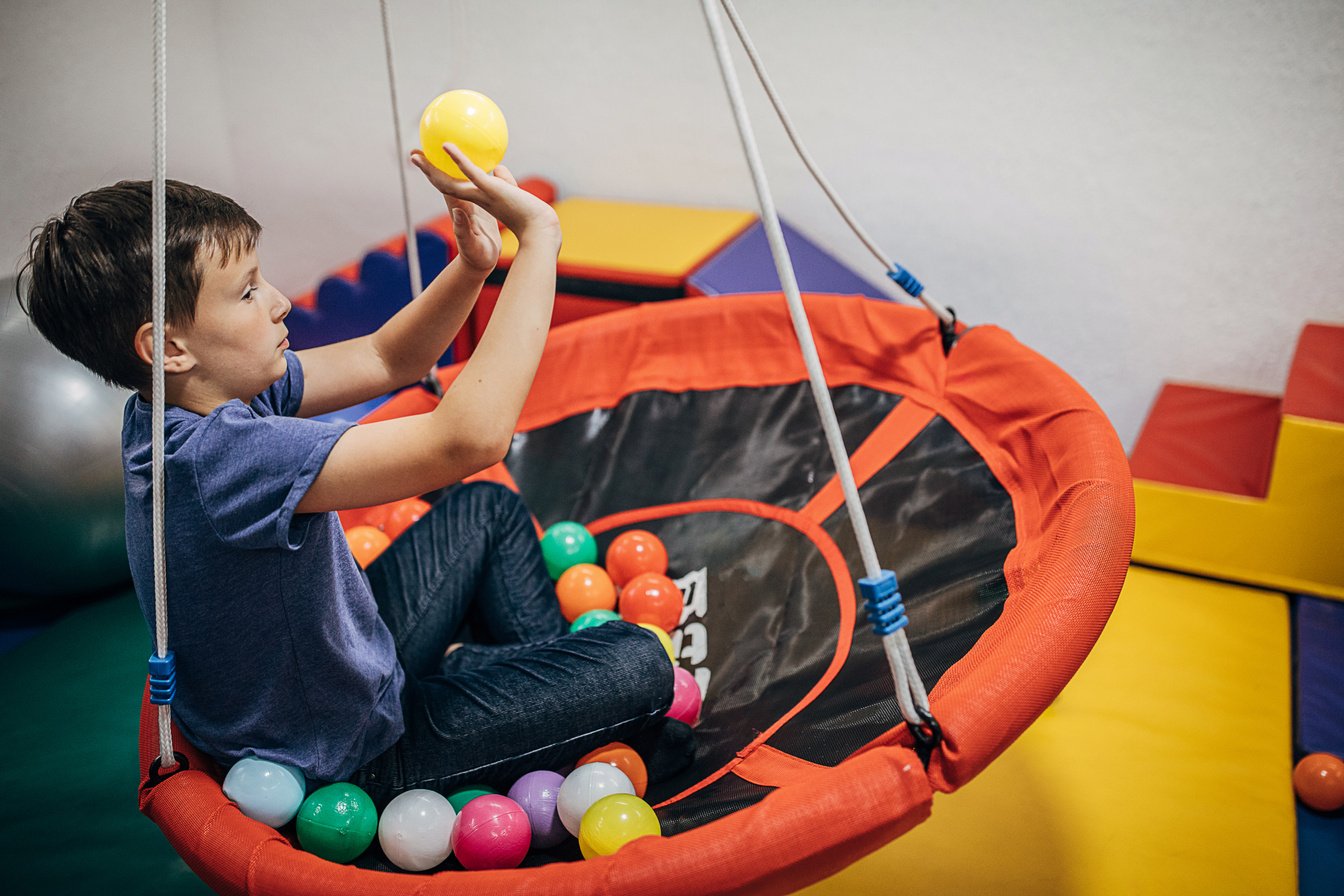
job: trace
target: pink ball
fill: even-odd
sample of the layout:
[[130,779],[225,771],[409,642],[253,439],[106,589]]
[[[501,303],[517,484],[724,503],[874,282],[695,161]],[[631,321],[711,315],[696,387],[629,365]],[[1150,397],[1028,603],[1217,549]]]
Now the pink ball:
[[522,861],[531,845],[531,827],[526,811],[513,800],[499,794],[487,794],[471,800],[460,811],[451,836],[452,852],[467,870],[516,868]]
[[671,718],[684,722],[692,726],[699,725],[702,702],[702,696],[698,685],[692,673],[678,665],[674,670],[674,691],[672,703],[667,715]]

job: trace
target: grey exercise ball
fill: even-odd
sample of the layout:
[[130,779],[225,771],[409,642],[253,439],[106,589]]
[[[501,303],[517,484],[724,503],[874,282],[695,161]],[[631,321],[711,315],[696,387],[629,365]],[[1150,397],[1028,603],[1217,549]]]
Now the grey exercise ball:
[[0,591],[11,604],[19,596],[82,595],[130,580],[124,534],[124,501],[120,451],[121,416],[129,392],[111,387],[46,343],[16,303],[12,281],[4,281],[5,292],[0,298]]

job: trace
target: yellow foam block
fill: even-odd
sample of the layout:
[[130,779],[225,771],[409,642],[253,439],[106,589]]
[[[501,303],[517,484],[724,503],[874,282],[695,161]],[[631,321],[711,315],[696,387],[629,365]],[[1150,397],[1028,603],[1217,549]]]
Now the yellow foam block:
[[1269,487],[1264,500],[1135,479],[1136,529],[1133,556],[1139,562],[1272,588],[1344,599],[1344,555],[1339,536],[1340,499],[1344,494],[1344,424],[1285,415],[1280,428]]
[[[554,206],[561,223],[564,238],[557,265],[562,276],[584,276],[600,272],[658,283],[681,283],[689,273],[753,223],[758,217],[750,211],[672,206],[573,197],[557,201]],[[502,258],[509,259],[517,252],[517,238],[510,232],[505,232]]]
[[1289,616],[1284,595],[1144,569],[1132,569],[1113,616],[1090,657],[1055,703],[989,768],[960,791],[935,796],[932,817],[920,827],[803,893],[854,896],[946,896],[950,894],[1125,896],[1136,894],[1249,894],[1285,896],[1296,893],[1296,849],[1291,750]]

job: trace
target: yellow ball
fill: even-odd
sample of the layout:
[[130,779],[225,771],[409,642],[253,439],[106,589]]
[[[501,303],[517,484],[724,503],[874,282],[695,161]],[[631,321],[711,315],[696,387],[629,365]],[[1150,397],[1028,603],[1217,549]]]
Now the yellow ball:
[[636,623],[640,627],[646,629],[654,633],[658,637],[674,666],[677,665],[672,642],[669,635],[660,628],[650,623]]
[[441,147],[445,143],[453,143],[477,166],[488,172],[493,170],[504,157],[508,142],[507,126],[502,112],[494,102],[482,94],[472,90],[460,89],[447,92],[437,97],[426,106],[420,122],[420,138],[422,151],[433,165],[455,179],[464,180],[466,176]]
[[583,814],[578,836],[580,850],[585,859],[613,854],[627,843],[644,836],[661,836],[660,822],[653,810],[644,800],[630,794],[613,794],[598,800]]

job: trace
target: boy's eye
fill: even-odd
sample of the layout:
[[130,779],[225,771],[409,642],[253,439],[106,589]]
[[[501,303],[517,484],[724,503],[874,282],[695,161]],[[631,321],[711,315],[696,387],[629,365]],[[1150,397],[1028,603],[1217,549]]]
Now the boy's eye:
[[250,301],[253,297],[258,288],[255,286],[249,286],[242,295],[242,299],[245,301]]

